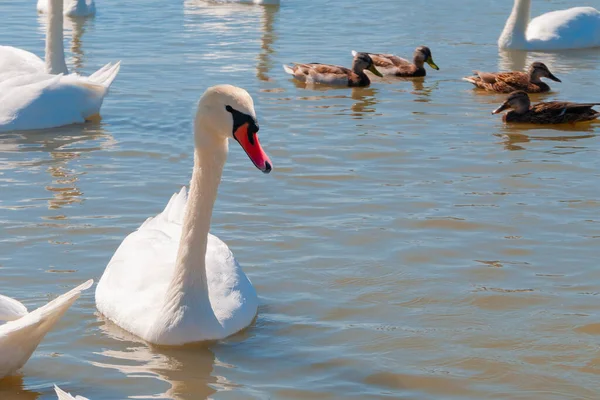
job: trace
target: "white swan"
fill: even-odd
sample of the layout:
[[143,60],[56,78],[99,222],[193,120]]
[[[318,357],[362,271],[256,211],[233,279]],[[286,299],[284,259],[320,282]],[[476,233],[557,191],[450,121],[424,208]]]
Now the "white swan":
[[24,305],[14,299],[0,295],[0,378],[12,374],[26,363],[43,338],[53,327],[56,323],[80,295],[82,291],[88,289],[93,283],[92,279],[51,301],[45,305],[29,313]]
[[184,188],[172,197],[163,212],[143,223],[140,228],[126,237],[110,261],[96,289],[96,304],[99,311],[122,328],[151,343],[162,345],[180,345],[192,342],[221,339],[240,331],[251,323],[256,315],[258,302],[256,292],[225,243],[209,233],[212,211],[228,150],[228,139],[232,138],[239,142],[257,168],[267,174],[272,170],[271,162],[259,143],[257,133],[258,129],[252,97],[244,90],[230,85],[220,85],[208,89],[199,102],[194,124],[195,152],[189,197]]
[[578,7],[546,13],[529,21],[530,15],[531,0],[515,0],[511,14],[498,41],[498,45],[501,49],[546,51],[595,47],[600,46],[600,12],[592,7]]
[[235,3],[246,4],[267,5],[279,5],[281,1],[277,0],[212,0],[213,2],[222,3]]
[[32,53],[11,46],[0,46],[0,131],[40,129],[57,127],[74,123],[81,123],[98,116],[103,100],[119,71],[120,63],[106,65],[89,77],[84,77],[74,74],[69,74],[64,58],[62,0],[50,0],[50,10],[47,29],[45,62]]
[[[94,0],[64,0],[64,15],[71,17],[86,17],[95,15],[96,9]],[[49,0],[38,0],[37,5],[37,11],[40,13],[48,13],[49,4]]]
[[90,400],[82,396],[72,396],[71,394],[64,391],[56,385],[54,385],[54,388],[58,398],[58,400]]

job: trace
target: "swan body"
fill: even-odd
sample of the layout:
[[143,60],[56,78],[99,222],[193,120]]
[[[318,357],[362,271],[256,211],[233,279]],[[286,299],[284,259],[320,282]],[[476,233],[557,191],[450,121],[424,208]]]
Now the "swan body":
[[35,310],[28,313],[26,307],[15,299],[0,295],[0,378],[12,374],[23,366],[29,359],[41,341],[84,290],[88,289],[93,283],[92,279],[84,283]]
[[227,153],[227,138],[236,138],[256,166],[265,173],[271,172],[271,165],[258,140],[258,130],[252,98],[242,89],[227,85],[220,85],[208,89],[200,100],[194,126],[195,140],[194,167],[188,196],[185,187],[171,198],[164,210],[155,217],[149,219],[123,241],[111,259],[96,289],[96,304],[99,311],[122,328],[151,343],[162,345],[181,345],[193,342],[222,339],[247,327],[256,315],[258,303],[256,292],[225,243],[208,233],[213,205]]
[[279,5],[281,1],[277,0],[214,0],[215,2],[222,3],[235,3],[246,4],[267,5]]
[[[71,17],[87,17],[95,15],[96,11],[96,8],[94,0],[64,0],[64,15]],[[49,0],[38,0],[37,5],[37,11],[40,13],[48,13],[48,4]]]
[[531,0],[515,0],[512,12],[498,41],[498,45],[501,49],[516,50],[528,50],[547,51],[596,47],[600,46],[600,12],[592,7],[578,7],[550,12],[537,17],[529,22]]
[[49,0],[50,10],[46,40],[46,51],[45,62],[34,54],[24,50],[8,46],[0,46],[0,132],[16,130],[45,129],[76,123],[82,123],[87,120],[96,118],[99,114],[102,103],[120,69],[120,62],[107,64],[88,78],[74,74],[69,74],[65,62],[63,42],[63,31],[62,0]]
[[90,400],[82,396],[72,396],[71,394],[64,391],[56,385],[54,385],[54,388],[58,398],[58,400]]

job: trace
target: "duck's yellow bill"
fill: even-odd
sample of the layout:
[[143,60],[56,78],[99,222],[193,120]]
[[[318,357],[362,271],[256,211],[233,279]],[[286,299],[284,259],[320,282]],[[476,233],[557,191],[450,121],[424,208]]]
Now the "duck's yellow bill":
[[367,69],[375,75],[379,77],[383,77],[383,75],[376,69],[374,65],[372,65]]
[[433,69],[438,70],[439,70],[439,68],[435,63],[431,57],[426,60],[426,61]]

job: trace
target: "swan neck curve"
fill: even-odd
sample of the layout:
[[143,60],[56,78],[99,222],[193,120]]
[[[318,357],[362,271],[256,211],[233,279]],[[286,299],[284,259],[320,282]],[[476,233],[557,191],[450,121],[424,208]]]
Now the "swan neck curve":
[[522,46],[526,43],[526,31],[529,23],[530,17],[531,0],[515,0],[511,14],[507,20],[503,31],[499,39],[498,44],[500,48],[512,48]]
[[46,38],[45,57],[46,69],[49,74],[68,74],[68,70],[65,61],[63,39],[63,0],[49,0],[48,7],[48,16]]
[[188,305],[193,304],[195,308],[202,310],[204,323],[211,319],[216,320],[209,299],[205,259],[212,213],[223,169],[227,156],[228,146],[227,139],[214,134],[202,132],[197,121],[195,132],[196,144],[194,155],[194,165],[183,223],[181,237],[175,265],[175,271],[167,293],[167,309],[177,310]]

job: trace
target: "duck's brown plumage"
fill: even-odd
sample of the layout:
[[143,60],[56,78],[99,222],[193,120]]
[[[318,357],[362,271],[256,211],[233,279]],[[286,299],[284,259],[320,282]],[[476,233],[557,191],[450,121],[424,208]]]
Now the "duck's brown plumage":
[[433,60],[431,52],[429,48],[425,46],[420,46],[415,50],[412,62],[406,59],[397,56],[393,54],[373,53],[368,53],[372,59],[374,64],[382,74],[400,77],[421,77],[426,76],[426,71],[424,67],[424,63],[428,63],[433,68],[437,70],[439,69]]
[[509,123],[559,124],[564,123],[571,123],[589,121],[600,117],[600,113],[592,108],[595,106],[600,105],[600,103],[580,103],[553,101],[551,102],[542,102],[531,106],[529,96],[523,91],[518,91],[512,93],[502,105],[492,113],[499,113],[506,109],[513,109],[503,116],[503,121]]
[[559,82],[561,81],[553,75],[543,63],[536,62],[532,64],[528,73],[518,71],[508,72],[489,73],[489,72],[474,71],[475,76],[462,78],[478,87],[485,90],[501,93],[510,93],[517,90],[522,90],[528,93],[540,93],[550,91],[550,86],[541,80],[542,76]]
[[313,80],[319,83],[324,83],[335,84],[340,83],[344,80],[347,80],[348,86],[368,86],[370,83],[368,76],[363,72],[359,74],[346,67],[317,63],[308,63],[304,64],[300,63],[294,63],[292,69],[294,73],[294,77],[300,80],[307,81]]
[[353,60],[352,69],[334,65],[315,63],[309,63],[305,64],[299,63],[294,63],[291,67],[284,64],[284,70],[298,80],[309,83],[319,83],[333,85],[341,85],[353,87],[366,86],[370,85],[370,80],[363,70],[368,70],[379,76],[383,75],[376,69],[370,56],[366,53],[357,53]]

